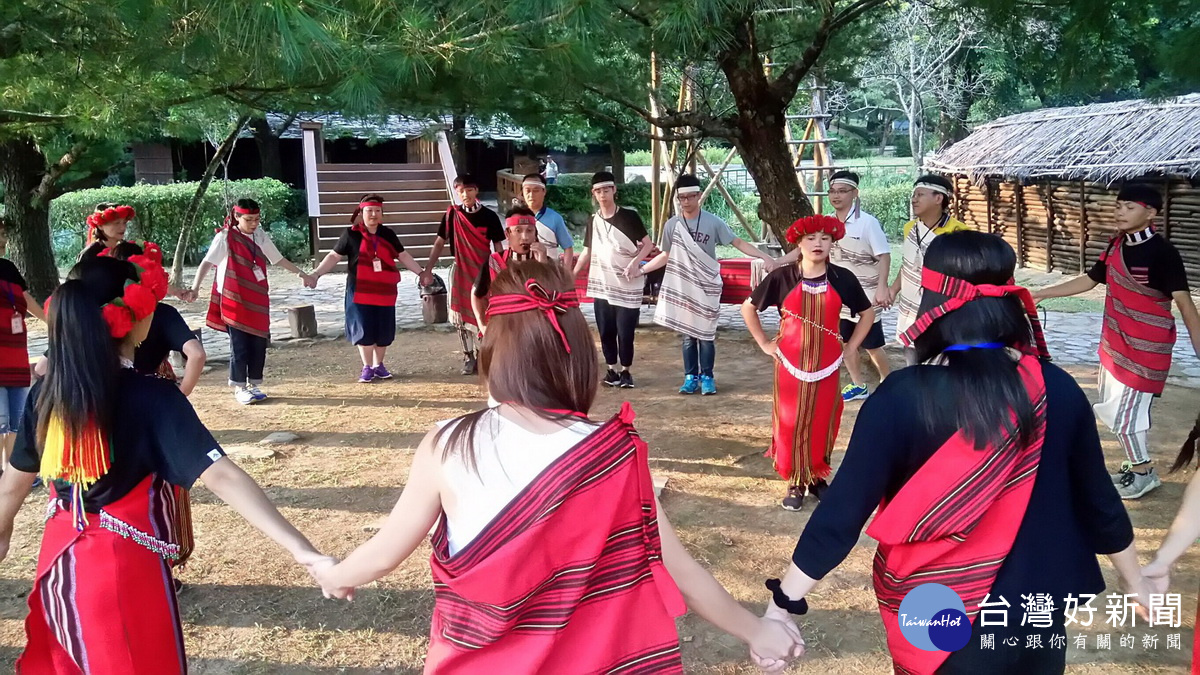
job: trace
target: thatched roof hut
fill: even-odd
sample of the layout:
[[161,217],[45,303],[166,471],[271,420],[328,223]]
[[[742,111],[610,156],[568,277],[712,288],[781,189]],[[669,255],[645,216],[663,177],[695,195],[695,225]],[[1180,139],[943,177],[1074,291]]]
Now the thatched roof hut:
[[1042,110],[1005,117],[977,128],[970,136],[925,160],[926,169],[951,176],[956,185],[956,216],[979,229],[1003,235],[1016,248],[1022,264],[1074,273],[1084,271],[1104,249],[1114,232],[1112,216],[1116,193],[1124,181],[1137,180],[1161,185],[1165,204],[1158,227],[1181,250],[1191,279],[1200,280],[1200,131],[1200,93],[1160,101],[1138,100]]

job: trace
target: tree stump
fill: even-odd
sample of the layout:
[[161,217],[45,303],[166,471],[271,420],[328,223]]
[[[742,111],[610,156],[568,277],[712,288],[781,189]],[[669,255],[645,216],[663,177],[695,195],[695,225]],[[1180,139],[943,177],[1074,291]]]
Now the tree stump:
[[318,332],[314,306],[310,304],[285,308],[287,314],[290,330],[291,338],[312,338],[317,336]]

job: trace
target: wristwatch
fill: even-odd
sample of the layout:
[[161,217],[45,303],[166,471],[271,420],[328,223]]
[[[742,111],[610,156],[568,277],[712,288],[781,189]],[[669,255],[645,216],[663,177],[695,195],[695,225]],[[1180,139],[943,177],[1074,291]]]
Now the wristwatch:
[[808,611],[808,604],[806,599],[792,600],[782,591],[781,584],[781,580],[777,578],[767,579],[765,583],[766,588],[772,592],[773,596],[773,601],[776,606],[794,615],[805,615]]

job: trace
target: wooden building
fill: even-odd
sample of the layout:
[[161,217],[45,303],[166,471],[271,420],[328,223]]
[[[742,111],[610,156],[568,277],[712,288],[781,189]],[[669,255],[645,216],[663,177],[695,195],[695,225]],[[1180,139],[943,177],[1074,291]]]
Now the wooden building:
[[1200,278],[1200,93],[1159,101],[1137,100],[1040,110],[1006,117],[978,127],[971,135],[926,160],[925,169],[950,176],[955,184],[954,216],[976,229],[1002,235],[1015,248],[1022,266],[1076,274],[1087,270],[1115,234],[1113,215],[1116,195],[1122,184],[1131,180],[1159,185],[1164,197],[1164,208],[1157,221],[1158,229],[1179,249],[1192,281]]

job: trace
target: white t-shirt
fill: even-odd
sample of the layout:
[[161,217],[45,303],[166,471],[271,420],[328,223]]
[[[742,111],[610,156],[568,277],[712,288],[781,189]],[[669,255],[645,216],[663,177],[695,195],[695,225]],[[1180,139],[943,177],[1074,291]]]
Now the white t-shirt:
[[449,552],[452,556],[469,544],[522,491],[552,463],[599,427],[590,423],[579,422],[549,434],[534,433],[507,419],[494,409],[480,421],[475,434],[475,471],[469,468],[460,453],[451,454],[442,464],[446,484],[454,495],[454,514],[446,514]]
[[[859,281],[868,299],[874,303],[879,283],[887,284],[886,276],[890,271],[880,267],[878,257],[886,254],[890,254],[891,250],[881,224],[874,216],[861,211],[857,217],[850,216],[845,223],[846,229],[845,236],[835,244],[831,253],[831,261],[849,269]],[[841,318],[857,322],[857,316],[852,316],[848,307],[842,307]],[[882,320],[882,312],[877,312],[875,318],[876,323]]]
[[[205,256],[203,261],[216,265],[216,281],[219,292],[223,292],[229,254],[226,238],[226,233],[223,229],[215,235]],[[268,264],[276,264],[284,258],[272,241],[269,234],[260,226],[253,232],[252,239],[266,257]]]

